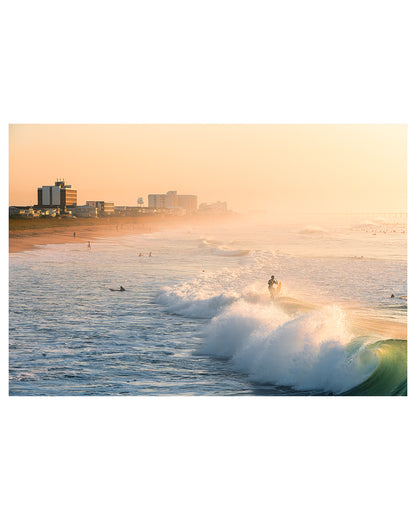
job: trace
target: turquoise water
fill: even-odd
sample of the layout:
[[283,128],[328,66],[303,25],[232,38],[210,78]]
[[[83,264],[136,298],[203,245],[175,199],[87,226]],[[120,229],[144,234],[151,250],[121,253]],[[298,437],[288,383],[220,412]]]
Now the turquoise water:
[[[180,230],[143,235],[125,235],[93,241],[91,252],[85,244],[74,243],[38,247],[34,250],[10,255],[9,395],[335,395],[339,394],[402,395],[407,393],[407,342],[374,333],[364,336],[354,334],[352,323],[358,317],[407,323],[407,237],[405,220],[400,215],[365,217],[357,216],[331,219],[331,226],[326,226],[317,219],[281,224],[264,224],[228,221],[221,227],[184,227]],[[272,273],[282,282],[283,288],[279,301],[271,302],[267,289],[267,281]],[[121,285],[127,292],[110,292]]]

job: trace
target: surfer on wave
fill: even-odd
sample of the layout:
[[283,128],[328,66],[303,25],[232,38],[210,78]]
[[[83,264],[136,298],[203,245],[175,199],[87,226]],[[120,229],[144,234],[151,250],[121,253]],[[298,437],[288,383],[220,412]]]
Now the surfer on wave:
[[268,289],[272,300],[273,299],[274,299],[277,293],[276,288],[277,290],[278,283],[273,274],[271,277],[269,281],[268,282]]

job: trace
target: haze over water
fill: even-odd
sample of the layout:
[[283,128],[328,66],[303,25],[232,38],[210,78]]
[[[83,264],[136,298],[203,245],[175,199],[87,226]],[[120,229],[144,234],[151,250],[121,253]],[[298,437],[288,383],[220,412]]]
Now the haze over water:
[[[270,395],[364,393],[404,394],[407,390],[407,341],[388,333],[407,323],[407,241],[406,214],[306,215],[280,221],[227,219],[221,226],[186,226],[180,229],[141,235],[116,236],[95,241],[90,252],[84,244],[49,245],[10,255],[10,395],[17,395]],[[272,273],[283,283],[279,300],[272,302],[267,289],[267,281]],[[386,367],[392,368],[389,378],[379,376]],[[121,285],[127,289],[124,293],[108,291]],[[367,320],[372,324],[364,334],[362,322]]]

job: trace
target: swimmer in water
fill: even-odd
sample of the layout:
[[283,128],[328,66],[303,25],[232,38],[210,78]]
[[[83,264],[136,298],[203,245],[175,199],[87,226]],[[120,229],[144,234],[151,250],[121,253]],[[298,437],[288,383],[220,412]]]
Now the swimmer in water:
[[125,288],[122,286],[120,286],[120,290],[121,292],[125,291]]

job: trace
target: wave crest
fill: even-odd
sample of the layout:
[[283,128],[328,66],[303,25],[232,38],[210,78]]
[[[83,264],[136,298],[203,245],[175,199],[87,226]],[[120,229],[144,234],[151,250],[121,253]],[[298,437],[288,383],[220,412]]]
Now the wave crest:
[[343,312],[335,306],[327,307],[297,316],[293,318],[273,306],[255,306],[241,299],[211,321],[207,328],[205,344],[199,349],[199,354],[230,359],[234,368],[246,374],[255,382],[272,384],[280,386],[289,386],[297,390],[313,390],[340,393],[364,381],[377,368],[378,360],[375,354],[364,349],[367,342],[364,338],[351,343],[352,337],[348,330]]

